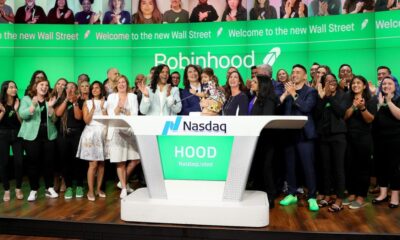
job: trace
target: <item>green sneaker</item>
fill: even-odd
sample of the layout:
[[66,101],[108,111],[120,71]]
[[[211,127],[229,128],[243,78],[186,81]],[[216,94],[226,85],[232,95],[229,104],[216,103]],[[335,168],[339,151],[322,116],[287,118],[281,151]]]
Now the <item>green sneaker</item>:
[[294,196],[290,194],[288,195],[283,199],[280,201],[280,205],[286,206],[297,203],[298,199],[297,200],[297,196]]
[[72,199],[73,195],[73,191],[71,187],[68,187],[65,192],[64,195],[64,199]]
[[83,192],[83,188],[79,186],[77,186],[76,189],[76,198],[82,198],[84,194]]
[[318,211],[319,209],[319,207],[317,202],[315,198],[311,198],[308,200],[309,206],[309,210],[312,211]]

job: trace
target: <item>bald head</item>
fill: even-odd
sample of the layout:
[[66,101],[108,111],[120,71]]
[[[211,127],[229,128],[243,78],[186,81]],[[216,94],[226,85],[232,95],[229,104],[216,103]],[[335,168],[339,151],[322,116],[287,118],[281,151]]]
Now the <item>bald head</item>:
[[270,65],[266,64],[262,64],[262,65],[257,66],[257,74],[269,76],[271,79],[272,75],[272,67]]

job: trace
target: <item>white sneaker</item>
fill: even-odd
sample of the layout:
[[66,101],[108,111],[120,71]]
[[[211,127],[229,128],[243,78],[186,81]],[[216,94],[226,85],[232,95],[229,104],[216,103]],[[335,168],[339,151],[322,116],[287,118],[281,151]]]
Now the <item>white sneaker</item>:
[[[129,184],[126,185],[127,193],[131,193],[134,192],[134,189],[131,188]],[[119,183],[118,181],[117,186],[119,189],[122,189],[122,185],[120,181]]]
[[37,198],[37,191],[31,190],[29,195],[27,199],[29,201],[35,201]]
[[58,194],[57,193],[54,189],[53,187],[50,187],[46,190],[45,195],[46,197],[53,198],[58,198]]
[[120,195],[120,197],[121,199],[126,197],[127,195],[127,189],[122,189]]

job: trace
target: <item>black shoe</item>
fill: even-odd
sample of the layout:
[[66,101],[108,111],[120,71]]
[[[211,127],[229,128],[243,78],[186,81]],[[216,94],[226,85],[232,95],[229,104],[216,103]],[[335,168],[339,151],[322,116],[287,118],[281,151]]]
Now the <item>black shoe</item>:
[[387,202],[389,199],[387,195],[385,198],[381,200],[375,199],[372,200],[372,204],[379,204],[383,202]]
[[276,199],[268,199],[269,203],[269,209],[273,209],[275,206],[274,200]]
[[389,208],[394,209],[399,207],[399,204],[395,204],[389,203]]

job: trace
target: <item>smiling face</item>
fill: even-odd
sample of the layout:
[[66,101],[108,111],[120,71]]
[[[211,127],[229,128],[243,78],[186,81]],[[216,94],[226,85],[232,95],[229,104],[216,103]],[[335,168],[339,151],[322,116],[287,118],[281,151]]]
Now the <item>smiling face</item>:
[[172,85],[174,86],[178,86],[180,82],[180,75],[178,73],[175,73],[171,74]]
[[388,78],[384,78],[382,81],[382,92],[385,94],[394,94],[396,90],[394,81],[392,80],[394,79]]
[[96,99],[98,99],[101,94],[101,88],[99,84],[98,83],[94,83],[96,84],[93,84],[91,94],[92,92],[93,97]]
[[181,0],[171,0],[171,8],[180,8],[181,6]]
[[159,75],[159,80],[162,84],[166,84],[168,80],[169,76],[169,68],[166,66],[165,65]]
[[41,81],[36,84],[36,89],[35,87],[36,93],[37,96],[42,96],[42,97],[46,96],[46,95],[48,92],[49,88],[49,84],[47,80],[43,80]]
[[57,2],[57,6],[61,9],[63,9],[64,8],[66,4],[66,0],[58,0]]
[[142,11],[143,15],[147,16],[151,16],[154,10],[154,5],[153,0],[142,0],[140,4],[140,10]]
[[127,93],[128,89],[128,86],[127,79],[123,77],[120,77],[118,80],[117,87],[118,93]]
[[209,82],[210,80],[210,76],[208,74],[204,73],[202,73],[201,76],[201,83],[203,83],[204,84]]
[[18,90],[15,84],[16,83],[10,82],[8,85],[8,87],[6,93],[8,96],[15,97],[17,94],[17,90]]
[[230,9],[233,10],[233,9],[235,10],[237,9],[239,4],[239,0],[227,0],[228,4]]
[[79,89],[80,93],[84,94],[88,94],[89,92],[89,87],[90,87],[88,82],[86,81],[84,81],[80,84]]
[[348,80],[352,78],[352,72],[351,68],[347,66],[344,66],[340,69],[339,74],[339,78],[343,79],[341,78],[343,78]]
[[386,77],[390,76],[390,74],[388,70],[389,69],[383,68],[381,69],[379,69],[377,73],[378,83],[378,84]]
[[316,78],[317,82],[320,82],[322,76],[326,74],[327,72],[327,71],[324,67],[320,67],[319,69],[318,67],[316,74]]
[[83,0],[82,3],[82,5],[83,11],[87,12],[91,11],[91,2],[88,0]]
[[62,91],[65,87],[67,84],[67,82],[63,79],[59,79],[61,80],[58,80],[55,86],[55,87],[57,90],[58,91]]
[[228,82],[228,83],[231,88],[235,88],[240,87],[240,80],[238,72],[232,72],[229,77]]
[[193,67],[189,67],[187,71],[187,74],[189,82],[194,83],[194,82],[198,82],[199,80],[199,74],[197,70]]
[[362,94],[362,93],[366,87],[366,86],[363,81],[357,78],[354,78],[351,85],[352,92],[355,94]]
[[327,75],[325,81],[325,85],[327,85],[328,86],[330,91],[332,92],[336,92],[337,88],[337,80],[331,75]]
[[284,83],[288,81],[289,77],[287,73],[283,70],[280,70],[278,73],[278,78],[279,82],[280,82]]
[[295,67],[294,69],[293,67],[292,74],[292,80],[294,84],[298,84],[302,83],[306,81],[306,74],[304,70],[305,69],[303,69],[299,67]]
[[259,89],[258,79],[256,78],[252,80],[251,83],[251,91],[256,92],[254,93],[258,93]]

